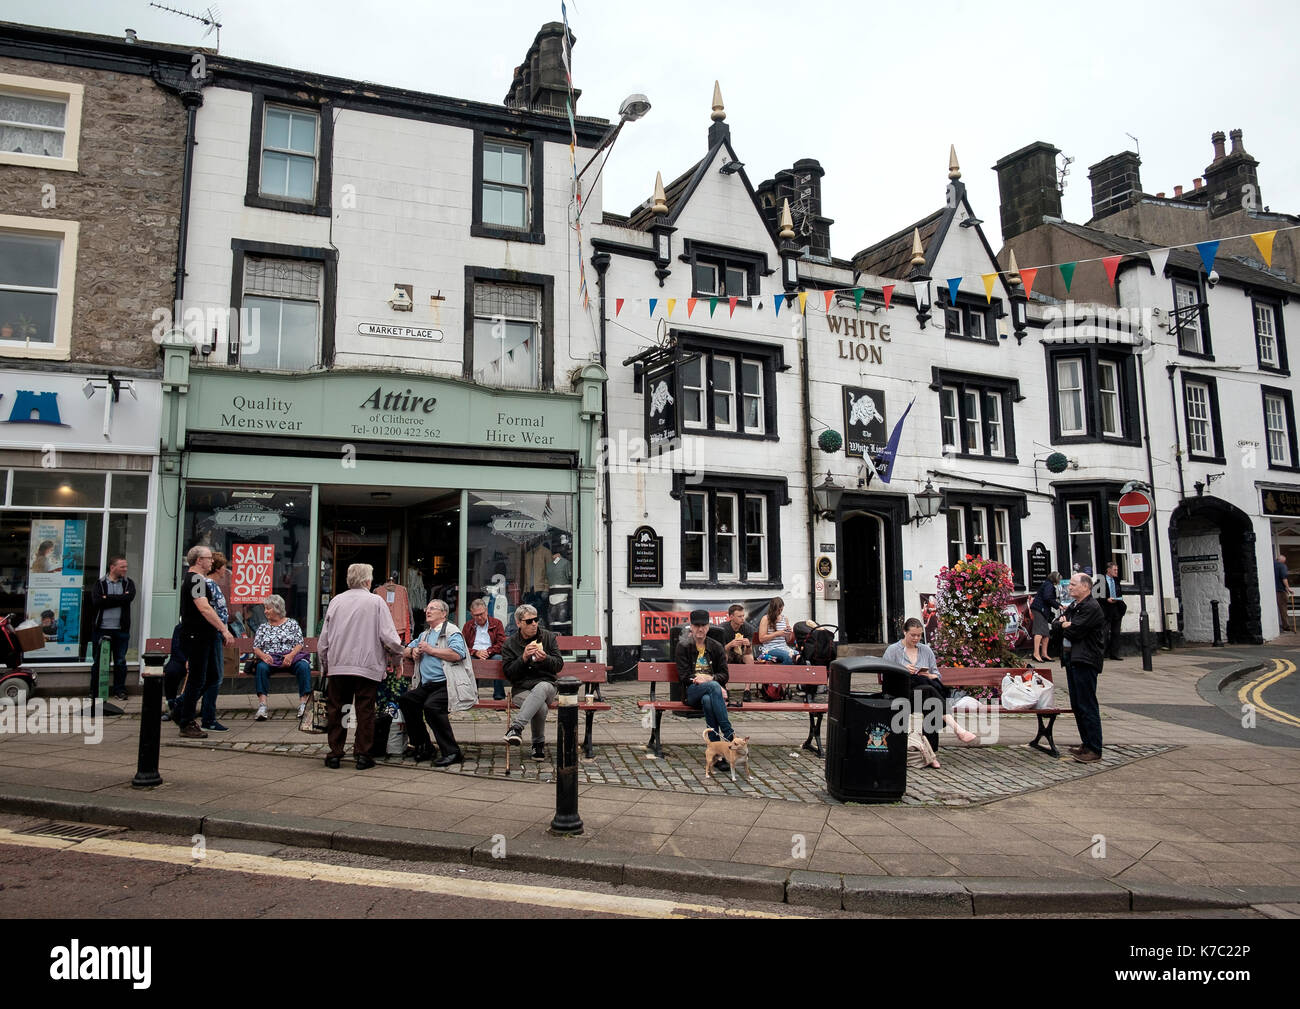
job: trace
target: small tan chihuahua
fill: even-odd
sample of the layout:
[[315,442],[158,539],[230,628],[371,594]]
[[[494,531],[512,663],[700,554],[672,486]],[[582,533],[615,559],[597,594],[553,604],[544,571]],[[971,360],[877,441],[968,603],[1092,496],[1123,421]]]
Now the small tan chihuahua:
[[713,765],[719,760],[727,759],[731,766],[731,781],[736,782],[735,768],[737,763],[743,761],[747,780],[752,781],[748,760],[748,744],[750,737],[735,736],[731,741],[722,740],[710,741],[707,729],[701,732],[706,744],[706,778],[711,778]]

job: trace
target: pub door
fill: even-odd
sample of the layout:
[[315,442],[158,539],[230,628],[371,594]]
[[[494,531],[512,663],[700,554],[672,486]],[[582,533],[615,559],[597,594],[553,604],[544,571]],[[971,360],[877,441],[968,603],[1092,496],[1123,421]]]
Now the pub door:
[[882,542],[883,524],[880,517],[858,511],[845,516],[840,525],[841,559],[841,600],[843,640],[849,643],[879,643],[884,641],[884,576]]

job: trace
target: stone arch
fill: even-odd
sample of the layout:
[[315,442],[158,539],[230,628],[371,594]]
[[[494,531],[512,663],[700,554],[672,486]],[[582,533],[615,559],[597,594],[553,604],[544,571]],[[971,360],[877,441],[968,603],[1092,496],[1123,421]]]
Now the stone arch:
[[[1212,640],[1201,629],[1208,627],[1209,600],[1214,594],[1214,566],[1216,562],[1222,589],[1219,598],[1226,594],[1227,612],[1221,614],[1224,640],[1229,643],[1263,644],[1256,535],[1249,516],[1231,503],[1212,496],[1198,496],[1183,500],[1171,515],[1169,529],[1174,595],[1180,603],[1180,627],[1187,640]],[[1217,539],[1217,553],[1206,548]]]

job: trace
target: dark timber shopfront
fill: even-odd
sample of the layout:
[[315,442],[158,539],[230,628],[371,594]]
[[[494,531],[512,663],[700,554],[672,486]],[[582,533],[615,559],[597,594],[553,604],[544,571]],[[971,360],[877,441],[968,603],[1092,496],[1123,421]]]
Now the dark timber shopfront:
[[404,589],[418,630],[428,600],[441,598],[462,621],[471,598],[485,598],[492,613],[513,629],[513,609],[523,601],[536,605],[546,624],[561,633],[596,633],[592,527],[595,483],[592,463],[604,371],[593,365],[582,370],[574,393],[494,390],[451,379],[373,371],[290,376],[189,368],[189,350],[168,348],[164,411],[161,499],[168,504],[160,518],[151,636],[169,635],[178,615],[175,586],[185,550],[199,542],[234,558],[259,545],[261,566],[233,573],[244,588],[230,599],[232,631],[250,633],[263,620],[261,603],[270,592],[284,597],[288,613],[315,634],[331,597],[346,589],[346,568],[359,561],[374,566],[376,588],[390,580]]

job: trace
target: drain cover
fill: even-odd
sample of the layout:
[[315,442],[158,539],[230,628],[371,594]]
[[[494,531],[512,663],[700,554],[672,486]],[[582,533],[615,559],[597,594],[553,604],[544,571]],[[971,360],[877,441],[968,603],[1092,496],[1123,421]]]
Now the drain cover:
[[17,834],[47,836],[77,841],[106,836],[121,832],[125,829],[120,827],[53,821],[46,821],[16,832]]

